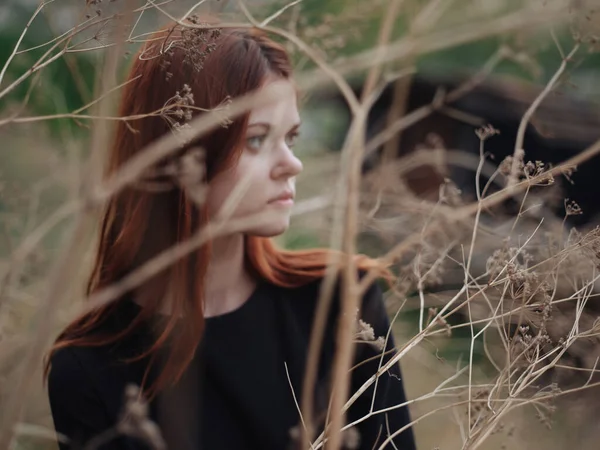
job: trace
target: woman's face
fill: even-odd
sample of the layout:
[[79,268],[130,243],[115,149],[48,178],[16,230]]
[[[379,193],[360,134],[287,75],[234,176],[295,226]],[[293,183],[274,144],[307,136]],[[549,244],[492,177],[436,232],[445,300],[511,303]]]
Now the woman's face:
[[209,184],[208,209],[210,216],[214,218],[237,185],[241,182],[243,187],[239,202],[231,215],[231,219],[242,219],[247,216],[263,212],[267,213],[260,223],[250,224],[243,227],[242,232],[253,235],[267,237],[275,236],[282,233],[288,228],[295,195],[295,177],[302,171],[302,162],[292,153],[300,124],[295,91],[290,81],[285,81],[291,85],[275,102],[251,110],[243,150],[237,164],[214,177]]

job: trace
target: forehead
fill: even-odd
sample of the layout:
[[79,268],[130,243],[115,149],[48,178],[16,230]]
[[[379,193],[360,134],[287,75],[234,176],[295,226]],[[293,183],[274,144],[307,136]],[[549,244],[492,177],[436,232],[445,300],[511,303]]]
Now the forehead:
[[291,81],[287,80],[285,82],[290,84],[290,89],[285,89],[283,94],[278,97],[276,101],[251,109],[249,117],[249,124],[258,123],[265,123],[275,127],[279,126],[286,127],[291,126],[299,122],[300,120],[297,104],[297,96],[296,91]]

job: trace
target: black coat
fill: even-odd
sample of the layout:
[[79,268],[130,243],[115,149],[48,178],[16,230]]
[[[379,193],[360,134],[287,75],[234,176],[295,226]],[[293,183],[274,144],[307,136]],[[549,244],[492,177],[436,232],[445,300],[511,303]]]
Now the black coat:
[[[310,334],[320,283],[314,282],[297,289],[280,288],[263,281],[242,307],[229,313],[207,319],[205,335],[194,360],[176,386],[164,391],[150,403],[149,416],[160,427],[169,449],[241,450],[245,449],[282,450],[294,448],[291,430],[300,422],[291,388],[299,402]],[[56,431],[70,438],[71,445],[61,444],[61,450],[79,448],[93,436],[112,428],[119,419],[126,384],[140,385],[149,361],[145,359],[134,363],[122,363],[123,359],[139,354],[152,341],[150,327],[142,327],[137,332],[116,344],[100,347],[71,347],[59,350],[52,357],[48,383],[50,403]],[[387,436],[410,422],[408,408],[403,407],[374,415],[357,425],[361,449],[377,448]],[[315,391],[315,405],[322,414],[315,414],[322,418],[327,409],[328,391],[331,385],[330,374],[333,363],[338,297],[336,292],[321,353],[318,381]],[[385,337],[389,324],[379,287],[374,283],[363,298],[360,317],[374,327],[375,335]],[[373,412],[406,401],[399,366],[389,372],[379,378]],[[373,345],[360,343],[356,347],[356,362],[372,359],[352,371],[351,392],[355,392],[379,367],[379,352]],[[140,307],[126,297],[100,328],[101,333],[120,330],[135,317]],[[371,408],[373,385],[351,406],[346,421],[351,422],[367,414]],[[136,450],[148,448],[140,439],[118,436],[100,449]],[[392,441],[398,450],[415,450],[413,431],[409,428]],[[388,349],[395,346],[390,336]]]

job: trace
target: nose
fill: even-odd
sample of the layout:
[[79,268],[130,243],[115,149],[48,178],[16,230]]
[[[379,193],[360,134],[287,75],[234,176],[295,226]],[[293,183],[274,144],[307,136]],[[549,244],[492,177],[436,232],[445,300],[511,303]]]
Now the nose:
[[298,175],[303,169],[303,165],[299,158],[297,157],[287,145],[283,145],[279,160],[275,167],[274,167],[272,175],[274,179],[286,178],[292,178]]

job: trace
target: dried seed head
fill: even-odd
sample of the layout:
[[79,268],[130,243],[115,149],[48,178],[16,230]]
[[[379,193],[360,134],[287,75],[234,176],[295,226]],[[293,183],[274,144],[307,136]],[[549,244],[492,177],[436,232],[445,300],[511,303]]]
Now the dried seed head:
[[510,155],[505,158],[499,167],[500,173],[508,176],[511,175],[513,165],[516,163],[517,173],[523,173],[524,167],[524,159],[525,153],[523,149],[517,149],[514,155]]
[[450,206],[459,206],[463,204],[462,196],[462,192],[460,188],[450,179],[446,178],[443,183],[440,187],[440,200],[446,204]]
[[382,337],[376,337],[375,332],[372,326],[366,322],[361,319],[356,320],[354,340],[358,343],[365,343],[369,344],[379,351],[383,351],[385,348],[385,339]]
[[371,341],[375,339],[375,335],[372,326],[365,322],[360,318],[357,323],[356,339],[367,341]]
[[489,124],[477,129],[475,132],[479,139],[483,141],[487,140],[489,138],[498,134],[500,134],[500,131],[496,129],[490,124]]
[[220,115],[221,119],[220,121],[223,128],[226,128],[234,122],[228,117],[227,112],[229,108],[232,101],[231,97],[227,96],[219,105],[214,111],[215,113]]
[[[221,36],[221,29],[209,29],[184,27],[181,31],[182,42],[176,45],[184,50],[184,63],[191,67],[196,72],[203,70],[205,60],[217,47],[216,40]],[[196,15],[189,19],[193,24],[198,26],[207,25],[200,22]]]
[[579,205],[573,200],[565,199],[564,202],[566,215],[569,216],[579,215],[583,214],[583,212]]
[[446,329],[446,333],[448,337],[452,337],[452,329],[450,325],[447,321],[443,316],[436,317],[438,313],[438,308],[433,307],[428,309],[428,316],[427,320],[428,326],[432,326],[439,325]]
[[125,403],[121,412],[119,421],[117,424],[117,430],[122,434],[140,439],[147,444],[153,449],[158,450],[162,450],[166,449],[166,445],[160,431],[159,426],[149,419],[148,414],[149,409],[147,404],[142,397],[139,387],[130,383],[125,390]]
[[341,435],[342,443],[343,447],[349,450],[354,450],[359,448],[361,439],[359,431],[356,427],[351,427],[342,431]]
[[385,339],[381,336],[377,337],[372,343],[372,346],[377,350],[381,352],[385,350]]
[[506,176],[516,175],[516,181],[539,177],[541,178],[535,182],[535,185],[544,185],[546,186],[554,184],[554,176],[549,172],[550,166],[545,164],[541,161],[530,161],[524,162],[525,150],[519,149],[516,153],[517,157],[516,170],[516,174],[512,174],[512,169],[515,158],[512,156],[507,156],[500,164],[498,168],[500,173]]
[[173,179],[176,184],[186,191],[186,192],[195,203],[199,205],[204,204],[207,194],[205,156],[204,149],[197,147],[185,151],[187,152],[164,168],[164,173]]

